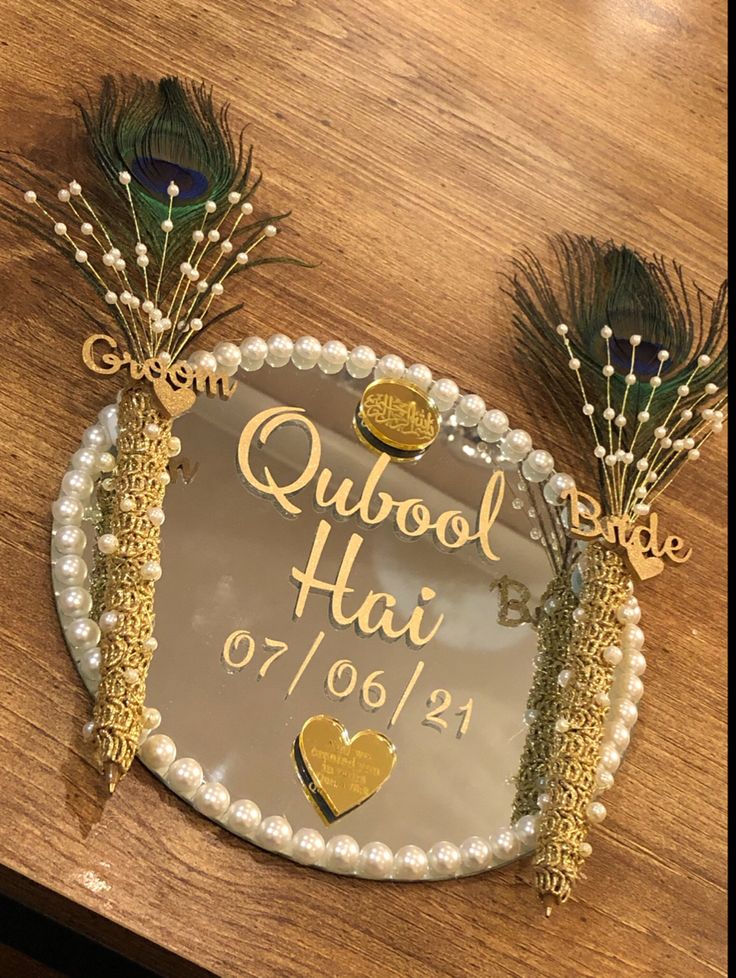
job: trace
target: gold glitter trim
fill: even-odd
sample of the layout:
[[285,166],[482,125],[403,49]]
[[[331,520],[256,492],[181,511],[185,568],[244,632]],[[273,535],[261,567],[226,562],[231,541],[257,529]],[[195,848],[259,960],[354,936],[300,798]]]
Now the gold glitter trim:
[[[109,514],[109,531],[118,538],[118,548],[106,560],[107,574],[104,603],[104,611],[116,611],[120,617],[116,628],[102,635],[101,646],[102,657],[101,677],[94,709],[95,747],[101,770],[107,775],[110,791],[130,766],[135,755],[141,732],[147,673],[153,651],[146,642],[153,634],[155,580],[142,579],[141,570],[149,562],[159,562],[160,527],[148,518],[150,507],[161,507],[166,489],[160,478],[168,466],[171,419],[162,413],[149,385],[135,385],[124,390],[118,408],[117,462]],[[128,500],[133,502],[129,512],[123,509]]]

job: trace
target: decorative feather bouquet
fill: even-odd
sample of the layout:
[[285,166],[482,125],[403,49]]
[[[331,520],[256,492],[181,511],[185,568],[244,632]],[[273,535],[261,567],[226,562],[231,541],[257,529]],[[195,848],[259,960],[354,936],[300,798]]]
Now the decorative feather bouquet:
[[565,565],[546,592],[538,627],[539,663],[528,704],[529,728],[520,767],[513,819],[540,812],[535,868],[537,891],[548,907],[566,901],[590,851],[587,827],[606,816],[599,795],[609,787],[629,737],[621,716],[612,715],[610,693],[616,671],[627,688],[621,709],[630,713],[641,691],[638,677],[644,666],[638,604],[632,594],[631,571],[644,580],[663,570],[663,556],[681,564],[691,555],[680,538],[668,537],[661,545],[654,503],[686,461],[699,459],[703,443],[723,429],[727,399],[722,389],[727,373],[727,286],[725,281],[714,298],[686,282],[681,267],[657,257],[647,260],[628,248],[576,236],[557,236],[551,242],[551,260],[546,263],[527,250],[515,261],[509,291],[515,305],[514,319],[524,357],[538,367],[575,439],[588,438],[597,467],[600,502],[578,491],[571,476],[555,476],[550,502],[570,505],[563,514],[572,536]]
[[[217,110],[208,89],[171,78],[155,83],[134,78],[121,83],[106,78],[98,97],[79,107],[101,176],[89,192],[74,179],[46,201],[34,190],[24,191],[25,203],[38,208],[50,224],[46,239],[64,250],[99,292],[116,328],[117,339],[100,333],[85,343],[85,362],[99,373],[114,373],[114,364],[128,368],[131,379],[119,397],[117,455],[90,456],[90,466],[99,465],[107,475],[100,483],[93,619],[99,620],[99,631],[84,640],[101,648],[101,677],[88,733],[111,793],[132,762],[142,732],[147,671],[154,651],[154,584],[161,576],[159,542],[169,458],[181,449],[171,434],[173,417],[190,407],[199,389],[226,396],[233,390],[227,379],[236,369],[242,355],[233,344],[219,344],[214,354],[188,351],[196,338],[214,322],[242,307],[235,304],[216,315],[216,305],[229,290],[234,277],[269,262],[297,262],[287,257],[253,257],[259,246],[274,235],[284,214],[255,217],[252,199],[261,179],[252,175],[252,150],[232,138],[225,106]],[[83,502],[92,493],[92,476],[69,472],[63,481],[67,497],[58,516],[72,526],[81,519]],[[24,165],[5,156],[13,187],[33,173]],[[94,352],[100,346],[104,352],[97,363]],[[263,357],[268,351],[250,351]]]

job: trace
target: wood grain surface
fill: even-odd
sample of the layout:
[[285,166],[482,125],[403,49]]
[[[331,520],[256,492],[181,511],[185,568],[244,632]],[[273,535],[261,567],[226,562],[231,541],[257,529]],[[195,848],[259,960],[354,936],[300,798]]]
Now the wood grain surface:
[[[506,410],[561,459],[569,455],[550,421],[554,410],[515,364],[509,312],[498,285],[513,250],[560,229],[596,234],[679,257],[705,285],[715,285],[725,272],[725,3],[708,0],[374,0],[167,0],[163,3],[4,0],[0,22],[0,147],[72,179],[82,149],[73,98],[109,70],[202,77],[233,102],[237,122],[248,122],[265,178],[260,200],[292,211],[289,249],[321,263],[315,270],[272,267],[254,273],[245,311],[214,339],[275,331],[337,338],[422,361]],[[14,223],[0,222],[1,430],[0,887],[168,975],[250,976],[568,978],[693,978],[725,974],[725,446],[712,442],[661,510],[664,522],[683,531],[695,548],[692,561],[641,588],[649,665],[639,725],[608,802],[611,815],[594,836],[588,875],[567,907],[545,920],[530,888],[530,866],[521,864],[472,880],[418,885],[370,884],[303,869],[242,843],[184,806],[137,763],[114,799],[103,805],[98,777],[85,760],[79,733],[90,707],[59,633],[49,586],[49,506],[81,433],[111,396],[110,382],[85,374],[78,354],[86,326],[58,290],[86,299],[79,276]]]

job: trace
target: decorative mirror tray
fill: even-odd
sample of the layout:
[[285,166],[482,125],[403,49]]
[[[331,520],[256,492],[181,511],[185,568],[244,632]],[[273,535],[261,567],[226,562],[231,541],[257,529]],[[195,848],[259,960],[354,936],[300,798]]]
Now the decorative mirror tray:
[[[217,361],[237,384],[229,399],[201,397],[175,422],[161,541],[161,578],[156,585],[155,628],[157,651],[148,674],[145,725],[138,756],[170,789],[231,832],[301,863],[336,872],[378,879],[440,879],[476,873],[513,860],[534,848],[537,814],[513,818],[516,779],[530,721],[528,702],[537,653],[536,617],[545,591],[564,561],[578,552],[561,525],[560,493],[572,480],[554,472],[554,459],[474,394],[460,397],[456,385],[389,355],[376,363],[370,350],[276,337],[217,347]],[[75,663],[91,693],[99,683],[100,631],[90,608],[100,583],[95,549],[105,472],[86,498],[80,530],[57,512],[52,547],[53,580],[58,610]],[[114,454],[118,413],[112,404],[87,431],[70,467],[81,487],[91,451]],[[212,355],[199,353],[189,362],[214,363]],[[610,711],[622,694],[614,682]],[[111,629],[116,622],[103,614],[99,624]]]

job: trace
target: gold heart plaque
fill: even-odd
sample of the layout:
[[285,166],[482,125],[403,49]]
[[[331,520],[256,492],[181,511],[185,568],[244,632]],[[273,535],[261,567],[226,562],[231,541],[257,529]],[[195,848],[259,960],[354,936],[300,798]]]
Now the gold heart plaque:
[[328,825],[364,803],[377,792],[389,777],[396,762],[395,746],[385,735],[373,730],[362,730],[350,738],[344,725],[336,719],[325,715],[318,715],[306,720],[293,746],[292,755],[297,773],[309,799]]
[[196,392],[191,388],[184,388],[174,389],[165,378],[157,378],[152,385],[155,396],[162,408],[167,412],[170,417],[175,418],[184,413],[192,407],[196,399]]

